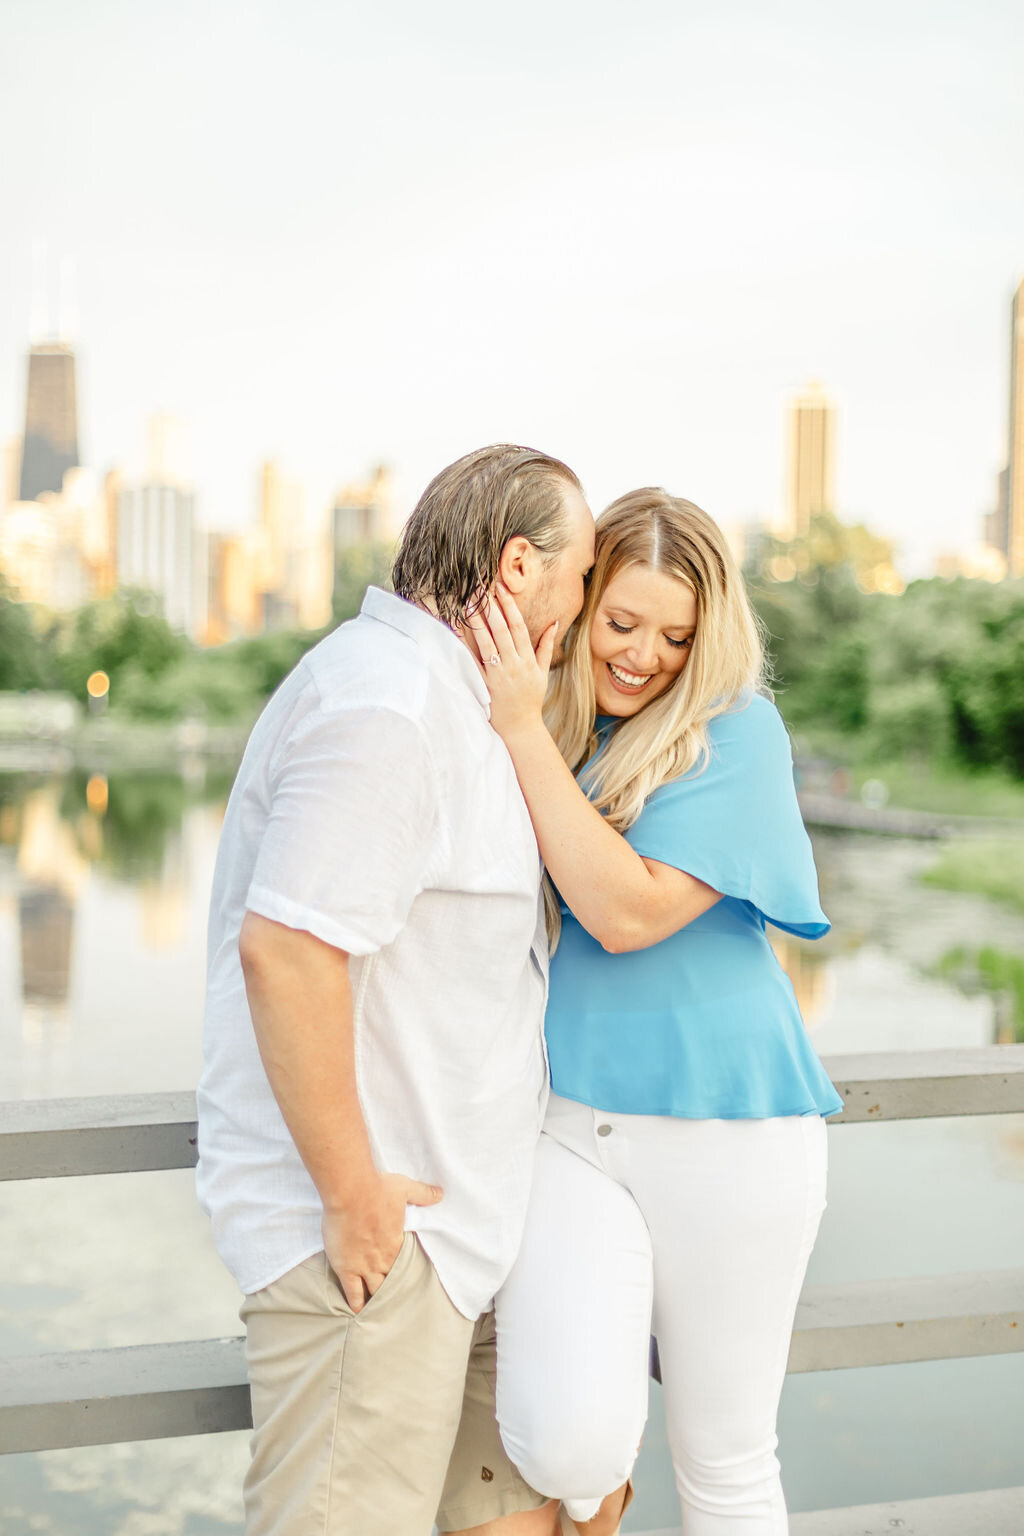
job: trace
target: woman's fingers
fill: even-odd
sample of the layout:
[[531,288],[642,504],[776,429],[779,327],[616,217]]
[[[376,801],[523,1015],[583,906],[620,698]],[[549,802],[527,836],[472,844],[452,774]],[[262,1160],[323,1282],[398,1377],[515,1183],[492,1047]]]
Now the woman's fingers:
[[511,632],[502,604],[497,598],[497,587],[495,593],[488,600],[483,611],[498,654],[503,662],[510,660],[517,652],[518,648]]
[[486,667],[490,657],[495,652],[494,640],[483,608],[476,610],[472,616],[466,619],[465,628],[471,633],[473,646],[476,653],[474,657],[486,673]]
[[546,676],[550,669],[559,626],[557,619],[543,633],[537,647],[536,656],[537,663]]
[[499,581],[496,585],[495,591],[502,615],[506,623],[516,650],[521,657],[533,656],[535,652],[527,627],[513,595]]

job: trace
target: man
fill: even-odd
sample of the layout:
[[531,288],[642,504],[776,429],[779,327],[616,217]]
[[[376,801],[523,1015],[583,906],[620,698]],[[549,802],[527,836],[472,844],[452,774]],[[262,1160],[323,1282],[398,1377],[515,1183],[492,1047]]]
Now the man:
[[[547,1081],[542,1035],[546,964],[537,846],[510,760],[488,721],[488,695],[464,637],[464,622],[499,577],[517,599],[535,643],[553,621],[562,635],[582,607],[583,579],[593,560],[594,524],[575,475],[561,462],[530,449],[499,445],[465,456],[435,477],[409,520],[394,569],[395,596],[370,588],[360,615],[313,648],[272,698],[254,729],[227,808],[211,898],[198,1187],[219,1251],[241,1286],[255,1424],[245,1490],[247,1536],[429,1536],[464,1407],[488,1398],[488,1307],[518,1248]],[[544,1506],[502,1457],[496,1440],[475,1478],[504,1480],[506,1513]],[[523,1536],[554,1528],[546,1508],[513,1522]],[[453,1518],[466,1527],[479,1522],[463,1497]]]

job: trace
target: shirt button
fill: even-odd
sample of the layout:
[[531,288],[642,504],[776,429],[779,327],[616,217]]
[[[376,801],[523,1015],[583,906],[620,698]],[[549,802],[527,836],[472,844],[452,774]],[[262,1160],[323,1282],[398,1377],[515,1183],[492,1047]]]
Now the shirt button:
[[605,1137],[611,1134],[612,1130],[612,1126],[606,1123],[597,1127],[597,1134],[600,1136]]

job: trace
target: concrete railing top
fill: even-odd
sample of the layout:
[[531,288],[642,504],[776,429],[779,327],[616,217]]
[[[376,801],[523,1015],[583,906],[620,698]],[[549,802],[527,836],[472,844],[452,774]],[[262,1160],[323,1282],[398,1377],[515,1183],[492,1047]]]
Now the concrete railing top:
[[[0,1181],[193,1167],[198,1148],[195,1099],[191,1091],[56,1100],[16,1101],[0,1105]],[[973,1049],[880,1053],[827,1057],[823,1064],[845,1100],[846,1109],[829,1124],[873,1123],[920,1118],[1024,1112],[1024,1044]]]

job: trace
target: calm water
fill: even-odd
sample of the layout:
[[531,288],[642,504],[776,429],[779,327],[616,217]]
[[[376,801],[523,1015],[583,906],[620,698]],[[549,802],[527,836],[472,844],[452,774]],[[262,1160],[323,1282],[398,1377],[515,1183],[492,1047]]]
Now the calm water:
[[[0,1098],[63,1096],[192,1087],[198,1074],[206,906],[226,785],[208,780],[197,762],[187,775],[38,778],[0,774]],[[236,1334],[238,1296],[213,1252],[186,1172],[0,1186],[5,1261],[0,1288],[0,1352],[17,1353]],[[991,998],[962,995],[931,973],[955,945],[1024,950],[1024,918],[978,898],[948,895],[916,883],[936,855],[927,844],[822,834],[814,840],[833,934],[819,946],[789,943],[783,954],[821,1053],[989,1044],[1002,1032]],[[787,1381],[780,1428],[786,1489],[793,1509],[1024,1483],[1024,1356],[816,1374]],[[812,1264],[811,1280],[825,1282],[1024,1265],[1024,1117],[833,1128],[829,1208]],[[4,1536],[71,1532],[87,1536],[220,1536],[239,1529],[239,1486],[246,1455],[245,1436],[229,1435],[0,1458],[0,1515]],[[639,1488],[628,1530],[668,1527],[678,1519],[656,1401],[638,1472]]]

